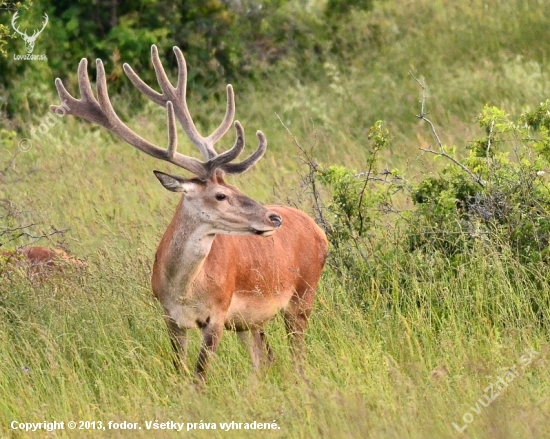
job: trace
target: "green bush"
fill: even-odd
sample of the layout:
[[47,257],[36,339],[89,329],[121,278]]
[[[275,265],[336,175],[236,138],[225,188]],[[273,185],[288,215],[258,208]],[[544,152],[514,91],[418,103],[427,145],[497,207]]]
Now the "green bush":
[[459,167],[455,152],[448,153],[457,163],[451,163],[436,177],[430,177],[420,182],[413,190],[413,199],[418,207],[412,217],[417,231],[411,234],[411,248],[433,246],[452,254],[460,251],[473,240],[484,240],[496,246],[503,245],[512,249],[521,259],[536,261],[546,257],[550,237],[550,188],[545,169],[549,166],[548,146],[550,141],[548,126],[548,108],[550,101],[546,101],[534,112],[527,112],[514,121],[502,110],[495,107],[486,106],[477,121],[486,134],[472,142],[469,155]]
[[381,121],[377,121],[367,132],[366,159],[364,170],[359,172],[336,165],[323,165],[306,158],[310,171],[307,181],[311,186],[318,221],[324,228],[331,246],[331,256],[329,263],[339,271],[343,269],[351,271],[354,276],[361,277],[368,273],[369,255],[373,252],[373,248],[381,243],[383,218],[384,214],[393,211],[392,199],[396,192],[400,192],[407,183],[397,170],[381,169],[380,162],[383,153],[390,149],[391,139],[389,131]]
[[[469,144],[469,154],[462,160],[456,148],[440,144],[438,149],[425,149],[424,153],[449,162],[436,174],[425,176],[411,186],[398,170],[379,170],[381,153],[389,149],[390,134],[381,121],[369,129],[367,160],[363,171],[359,172],[335,165],[327,166],[309,161],[312,175],[316,185],[315,192],[318,214],[325,229],[333,250],[333,259],[338,266],[366,275],[370,259],[382,259],[394,253],[410,253],[440,254],[447,258],[461,260],[473,250],[488,245],[493,252],[510,253],[522,263],[547,261],[550,241],[550,186],[546,171],[550,166],[550,100],[543,103],[534,112],[526,112],[515,120],[496,107],[485,106],[477,121],[485,134]],[[410,199],[416,208],[403,211],[398,205],[408,204],[402,195],[394,196],[398,192]],[[395,237],[381,231],[388,227],[389,222],[396,231]],[[384,214],[400,212],[395,221],[387,221]]]

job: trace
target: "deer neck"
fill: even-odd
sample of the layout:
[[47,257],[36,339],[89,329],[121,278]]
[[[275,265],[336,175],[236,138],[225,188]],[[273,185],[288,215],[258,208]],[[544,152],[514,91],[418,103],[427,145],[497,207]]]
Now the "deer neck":
[[215,235],[210,232],[211,228],[200,220],[199,216],[185,205],[185,197],[183,197],[179,204],[175,215],[163,239],[164,243],[163,254],[163,278],[167,282],[168,292],[171,296],[188,297],[192,295],[194,283],[200,273],[205,260],[210,251]]

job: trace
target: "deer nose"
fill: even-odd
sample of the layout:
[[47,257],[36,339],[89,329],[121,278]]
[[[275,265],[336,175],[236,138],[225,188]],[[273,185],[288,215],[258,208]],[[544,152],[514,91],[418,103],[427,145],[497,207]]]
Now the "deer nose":
[[281,226],[283,219],[282,221],[282,217],[277,214],[273,213],[269,215],[269,219],[273,226],[277,228],[278,228]]

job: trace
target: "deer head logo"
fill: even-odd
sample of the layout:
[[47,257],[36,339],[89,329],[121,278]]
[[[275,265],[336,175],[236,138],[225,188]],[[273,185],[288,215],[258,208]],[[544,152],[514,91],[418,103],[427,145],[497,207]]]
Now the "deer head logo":
[[42,32],[46,26],[49,20],[48,14],[44,14],[44,18],[45,20],[41,29],[39,30],[34,30],[31,36],[27,35],[27,31],[21,32],[16,25],[16,21],[18,17],[18,12],[16,12],[12,19],[12,26],[15,31],[20,35],[21,35],[25,43],[27,53],[29,54],[33,53],[35,41]]

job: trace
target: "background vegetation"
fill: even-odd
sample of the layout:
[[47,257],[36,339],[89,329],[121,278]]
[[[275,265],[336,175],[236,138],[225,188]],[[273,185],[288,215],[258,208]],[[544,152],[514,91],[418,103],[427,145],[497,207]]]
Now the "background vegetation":
[[[0,435],[27,437],[8,428],[11,421],[67,420],[213,422],[276,421],[282,429],[262,434],[288,438],[332,437],[550,437],[548,243],[550,231],[548,173],[550,155],[548,2],[535,0],[299,1],[102,1],[0,3],[5,55],[0,61],[0,251],[33,243],[66,249],[90,264],[84,272],[70,270],[41,280],[15,270],[0,276]],[[151,170],[175,171],[122,144],[102,129],[66,116],[44,134],[32,135],[48,114],[48,105],[59,102],[52,82],[57,75],[75,92],[77,64],[82,57],[104,59],[115,109],[135,130],[161,145],[166,139],[164,112],[133,91],[121,68],[126,61],[151,83],[155,81],[150,59],[150,44],[157,44],[167,66],[175,73],[171,46],[182,47],[189,65],[189,106],[202,132],[214,129],[224,113],[224,84],[232,82],[237,94],[237,115],[252,140],[254,130],[263,129],[269,140],[268,154],[253,170],[231,181],[249,195],[265,203],[294,204],[309,212],[325,227],[332,246],[308,332],[308,384],[294,375],[281,320],[277,319],[266,328],[277,356],[273,367],[256,377],[250,375],[249,360],[233,334],[224,336],[205,391],[196,392],[190,377],[175,374],[161,311],[151,296],[149,278],[155,249],[178,201],[157,183]],[[47,54],[48,61],[16,61],[13,55],[25,53],[21,38],[10,38],[13,9],[26,7],[20,13],[20,27],[32,29],[46,12],[51,21],[37,41],[34,54]],[[493,403],[474,412],[487,387],[519,362],[527,347],[539,354]],[[191,437],[241,437],[244,432],[196,431],[186,433]],[[465,412],[473,413],[473,420],[461,434],[451,424],[462,426]],[[99,431],[94,436],[137,436],[129,432]],[[196,358],[199,334],[195,334],[188,364]],[[183,140],[181,151],[196,154]],[[71,436],[59,430],[53,436]]]

